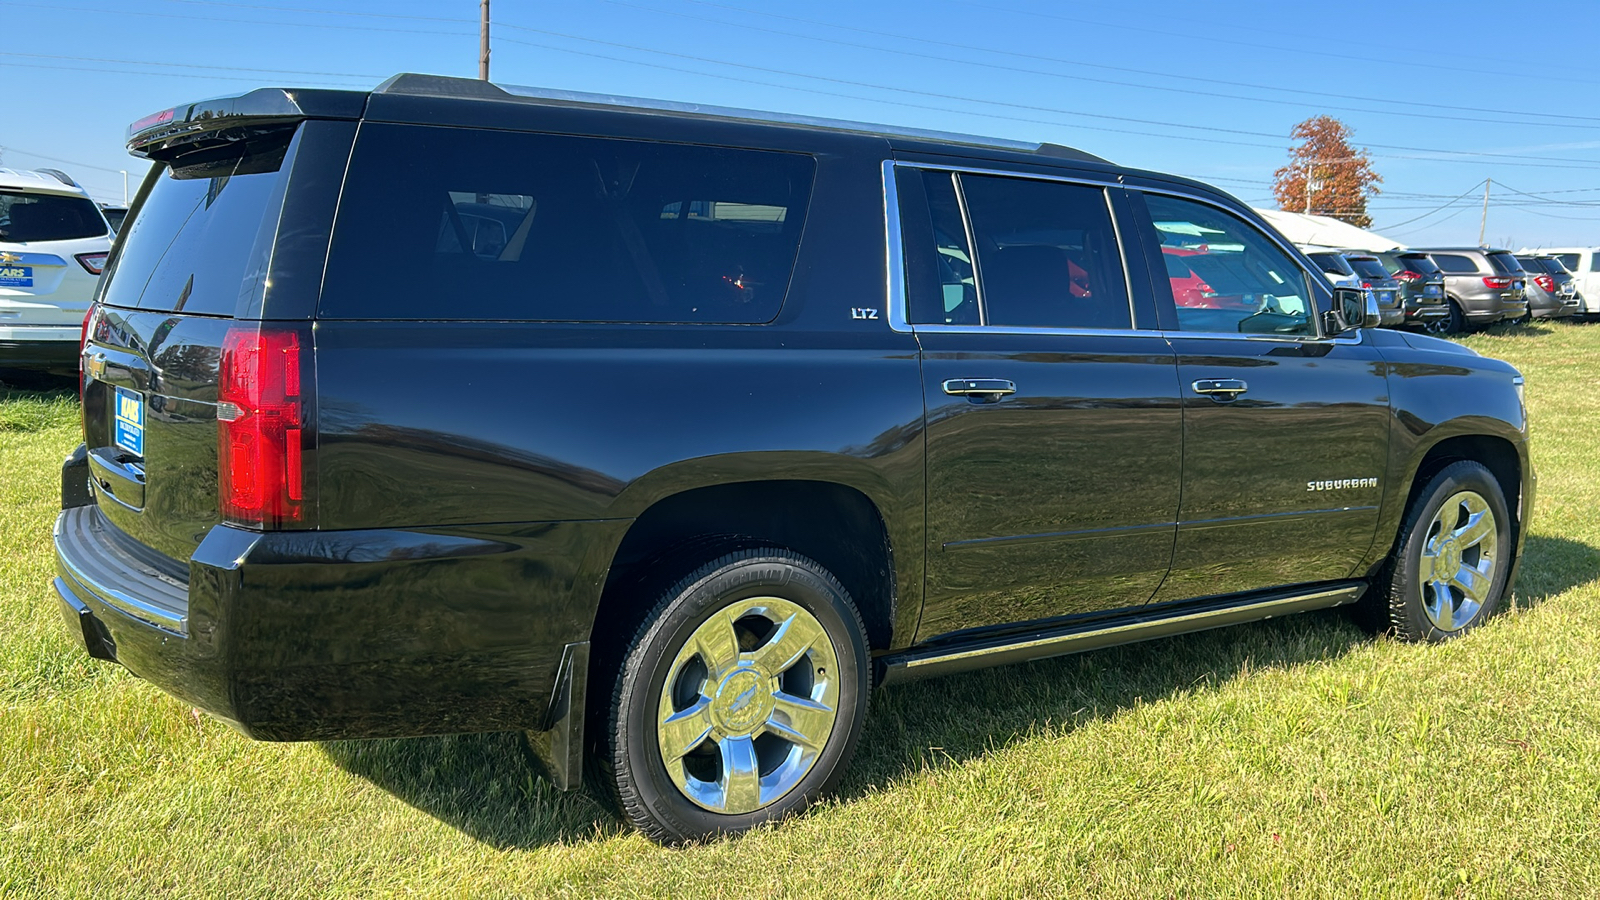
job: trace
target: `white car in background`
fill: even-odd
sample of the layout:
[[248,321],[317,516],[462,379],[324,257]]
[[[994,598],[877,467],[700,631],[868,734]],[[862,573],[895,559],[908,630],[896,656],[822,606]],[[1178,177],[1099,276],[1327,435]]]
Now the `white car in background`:
[[1595,316],[1600,314],[1600,247],[1556,247],[1550,248],[1523,249],[1518,253],[1557,257],[1572,274],[1581,298],[1581,304],[1578,311],[1580,315]]
[[59,170],[18,171],[0,167],[0,370],[30,369],[65,374],[76,373],[82,326],[111,246],[112,231],[98,206],[83,188]]

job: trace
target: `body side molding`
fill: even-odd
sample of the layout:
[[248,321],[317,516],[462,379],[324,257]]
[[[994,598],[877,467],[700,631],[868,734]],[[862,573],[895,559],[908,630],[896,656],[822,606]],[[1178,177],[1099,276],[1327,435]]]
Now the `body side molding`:
[[915,648],[880,658],[885,670],[879,684],[888,684],[1099,649],[1139,641],[1201,631],[1244,622],[1354,603],[1367,590],[1366,582],[1351,581],[1320,586],[1316,589],[1266,592],[1245,601],[1235,599],[1156,612],[1140,609],[1118,617],[1034,632],[995,637],[948,646]]

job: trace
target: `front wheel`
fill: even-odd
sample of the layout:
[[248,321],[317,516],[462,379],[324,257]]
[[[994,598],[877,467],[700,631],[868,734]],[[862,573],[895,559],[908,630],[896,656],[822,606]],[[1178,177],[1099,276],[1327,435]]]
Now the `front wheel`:
[[768,548],[733,552],[701,567],[662,595],[633,640],[617,674],[601,763],[622,813],[650,838],[667,844],[736,832],[794,813],[836,785],[856,745],[867,710],[871,679],[863,624],[847,591],[828,571],[810,559],[787,550]]
[[1502,488],[1488,469],[1476,461],[1464,460],[1450,464],[1431,478],[1407,512],[1395,553],[1373,587],[1373,603],[1386,605],[1388,627],[1401,639],[1412,641],[1443,641],[1479,624],[1500,608],[1514,554],[1510,516]]

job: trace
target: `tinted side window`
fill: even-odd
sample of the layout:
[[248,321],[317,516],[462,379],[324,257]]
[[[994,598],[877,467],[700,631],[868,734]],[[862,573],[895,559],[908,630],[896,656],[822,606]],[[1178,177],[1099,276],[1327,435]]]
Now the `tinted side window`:
[[1450,254],[1432,254],[1431,257],[1435,263],[1442,271],[1452,274],[1471,274],[1479,271],[1476,262],[1468,257]]
[[1314,336],[1316,332],[1308,281],[1302,267],[1255,226],[1232,214],[1202,203],[1158,195],[1143,196],[1158,235],[1168,275],[1167,282],[1176,311],[1180,331],[1259,333]]
[[1430,275],[1442,271],[1427,255],[1417,254],[1409,254],[1397,257],[1397,263],[1407,271],[1412,271],[1424,275]]
[[1600,272],[1600,251],[1593,254],[1589,271],[1594,272]]
[[1133,325],[1121,257],[1103,188],[1020,178],[964,175],[960,178],[976,244],[979,290],[986,325],[1128,329]]
[[813,180],[814,160],[800,154],[520,133],[366,124],[358,138],[331,243],[329,265],[319,315],[344,318],[749,323],[768,322],[778,314],[791,277]]
[[1576,271],[1580,264],[1580,260],[1581,254],[1575,253],[1563,253],[1556,256],[1569,271]]

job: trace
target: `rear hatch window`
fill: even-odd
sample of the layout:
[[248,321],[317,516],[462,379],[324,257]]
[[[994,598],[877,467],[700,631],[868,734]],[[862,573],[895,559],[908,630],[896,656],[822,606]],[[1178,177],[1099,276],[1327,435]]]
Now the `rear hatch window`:
[[1415,272],[1425,276],[1436,274],[1441,272],[1440,268],[1428,257],[1422,254],[1404,254],[1397,258],[1398,263],[1406,270]]
[[1524,270],[1513,254],[1503,251],[1497,251],[1486,254],[1492,266],[1496,272],[1507,274],[1524,274]]
[[0,191],[0,242],[25,243],[73,240],[105,236],[108,232],[107,225],[93,202],[86,197],[16,191]]
[[1347,261],[1340,254],[1330,253],[1313,253],[1308,256],[1325,272],[1336,272],[1345,276],[1350,276],[1355,273]]
[[1349,264],[1355,272],[1367,279],[1387,279],[1391,276],[1377,259],[1369,257],[1357,257],[1348,259]]
[[281,174],[287,141],[281,141],[259,153],[172,167],[158,167],[136,216],[129,222],[120,249],[111,261],[102,298],[107,305],[192,314],[232,316],[243,299],[255,294],[264,272],[282,201]]

